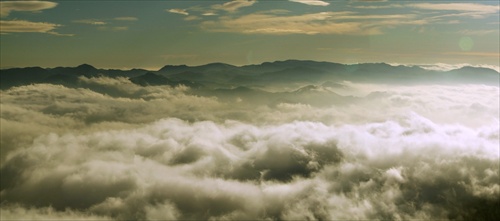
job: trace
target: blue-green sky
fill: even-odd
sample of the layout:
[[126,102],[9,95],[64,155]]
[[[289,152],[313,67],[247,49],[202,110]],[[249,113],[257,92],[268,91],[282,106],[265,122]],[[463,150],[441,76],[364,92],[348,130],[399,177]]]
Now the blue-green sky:
[[237,65],[253,64],[268,61],[295,59],[330,61],[342,63],[379,62],[406,64],[432,64],[436,63],[457,64],[476,64],[499,65],[499,1],[410,1],[344,0],[340,1],[296,0],[255,1],[251,0],[219,1],[194,0],[158,1],[1,1],[0,46],[2,68],[33,66],[51,67],[62,66],[75,66],[86,62],[100,68],[139,68],[156,69],[168,64],[181,64],[196,65],[214,62],[222,62]]

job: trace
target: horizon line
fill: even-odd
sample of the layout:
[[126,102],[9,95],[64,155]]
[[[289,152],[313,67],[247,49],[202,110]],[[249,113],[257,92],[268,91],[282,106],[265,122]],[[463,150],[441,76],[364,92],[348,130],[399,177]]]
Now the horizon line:
[[266,63],[287,62],[291,61],[300,62],[308,62],[325,63],[345,65],[375,64],[385,64],[394,67],[402,66],[409,67],[417,67],[428,70],[447,71],[459,69],[464,67],[485,68],[490,69],[496,71],[500,73],[500,65],[482,64],[456,63],[455,64],[438,62],[434,63],[418,64],[386,62],[369,62],[347,63],[343,63],[331,61],[324,61],[305,59],[304,60],[298,59],[287,59],[285,60],[265,61],[260,63],[256,63],[243,65],[238,65],[222,62],[215,62],[205,63],[197,65],[177,64],[166,64],[162,66],[158,67],[131,67],[113,68],[97,67],[85,62],[75,66],[57,66],[53,67],[41,66],[23,66],[25,67],[16,66],[0,67],[0,70],[4,70],[20,68],[41,68],[45,69],[66,68],[75,68],[84,65],[88,65],[96,69],[101,70],[115,70],[128,71],[136,69],[144,70],[149,71],[159,71],[163,68],[169,66],[175,66],[198,67],[216,64],[228,65],[233,66],[239,68],[249,66],[255,66],[262,65]]

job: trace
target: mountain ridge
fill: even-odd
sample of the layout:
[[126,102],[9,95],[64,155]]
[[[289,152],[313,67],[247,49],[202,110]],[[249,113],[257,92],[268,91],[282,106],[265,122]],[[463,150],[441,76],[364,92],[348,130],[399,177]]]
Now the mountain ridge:
[[[75,67],[61,67],[49,68],[33,67],[4,69],[0,70],[0,89],[6,89],[11,87],[36,83],[73,84],[78,81],[78,77],[83,76],[88,78],[99,77],[125,77],[129,79],[136,79],[135,83],[142,86],[153,85],[173,85],[181,81],[194,85],[211,85],[215,87],[254,86],[263,86],[271,84],[291,84],[295,83],[310,84],[320,84],[326,81],[348,81],[370,83],[402,83],[406,84],[425,83],[477,83],[499,85],[499,72],[493,69],[481,67],[466,66],[447,71],[429,70],[418,66],[394,65],[386,63],[373,63],[345,64],[321,61],[301,60],[282,60],[284,61],[265,62],[258,64],[239,66],[218,62],[195,66],[181,65],[166,65],[156,71],[134,68],[129,70],[103,69],[97,68],[89,64],[82,64]],[[139,80],[141,76],[150,72],[163,78],[150,75],[148,79]]]

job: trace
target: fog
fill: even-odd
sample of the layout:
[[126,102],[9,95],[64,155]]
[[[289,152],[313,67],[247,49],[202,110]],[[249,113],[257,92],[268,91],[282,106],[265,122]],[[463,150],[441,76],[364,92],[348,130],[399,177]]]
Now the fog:
[[499,87],[479,84],[421,84],[405,85],[342,81],[310,87],[300,85],[292,89],[277,88],[272,90],[227,88],[223,91],[191,88],[183,85],[138,86],[125,77],[79,77],[77,87],[52,84],[32,84],[1,90],[1,219],[171,220],[184,219],[234,220],[266,219],[271,220],[357,220],[386,219],[397,220],[422,219],[493,220],[500,217],[499,152]]

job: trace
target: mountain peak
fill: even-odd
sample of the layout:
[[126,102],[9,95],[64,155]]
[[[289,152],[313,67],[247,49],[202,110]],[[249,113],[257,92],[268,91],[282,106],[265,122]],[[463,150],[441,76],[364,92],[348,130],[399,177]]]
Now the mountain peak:
[[184,70],[190,67],[186,65],[166,65],[164,66],[160,69],[157,71],[168,71],[177,70],[175,71],[180,70]]
[[96,68],[91,65],[85,63],[83,64],[82,64],[76,67],[77,69],[86,70],[96,70]]

